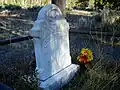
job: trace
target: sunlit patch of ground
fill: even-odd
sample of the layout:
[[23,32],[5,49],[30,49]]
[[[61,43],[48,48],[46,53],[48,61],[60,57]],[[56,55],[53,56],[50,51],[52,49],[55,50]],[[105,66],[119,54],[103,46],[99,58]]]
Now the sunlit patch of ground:
[[6,17],[20,17],[20,15],[18,14],[16,14],[8,10],[5,10],[0,12],[0,18],[1,16]]
[[5,10],[0,12],[0,22],[1,20],[0,25],[0,39],[4,39],[16,36],[24,36],[28,35],[28,32],[31,28],[36,17],[37,12],[32,12],[26,9],[22,9],[24,10],[19,10],[15,11],[17,10],[11,11]]
[[87,16],[91,16],[97,12],[92,11],[88,11],[78,10],[73,10],[69,12],[71,13],[69,14],[80,15]]

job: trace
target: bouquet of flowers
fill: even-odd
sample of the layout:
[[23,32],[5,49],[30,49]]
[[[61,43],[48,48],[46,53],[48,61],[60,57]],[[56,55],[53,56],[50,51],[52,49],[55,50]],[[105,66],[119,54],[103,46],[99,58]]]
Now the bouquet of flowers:
[[77,60],[79,60],[79,62],[84,63],[87,68],[92,68],[92,66],[91,62],[93,59],[93,53],[90,49],[86,48],[82,48],[82,49],[79,56],[78,55]]

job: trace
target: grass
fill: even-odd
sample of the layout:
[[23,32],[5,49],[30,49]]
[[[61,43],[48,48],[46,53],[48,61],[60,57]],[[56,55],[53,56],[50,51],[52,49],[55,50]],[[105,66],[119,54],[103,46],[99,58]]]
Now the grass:
[[[103,56],[106,56],[102,53],[99,54],[101,54],[100,56],[102,57],[98,58],[92,62],[93,64],[93,68],[89,70],[87,70],[84,72],[83,73],[79,72],[75,78],[66,86],[61,90],[120,90],[120,61],[113,60],[112,61],[108,55],[108,58]],[[114,37],[114,33],[118,33],[120,28],[120,17],[118,17],[118,13],[116,16],[116,11],[111,12],[110,10],[109,14],[104,17],[103,24],[101,28],[102,31],[109,31],[113,32],[113,37],[109,37],[112,38]],[[110,42],[114,42],[112,39]],[[75,56],[73,60],[75,60],[76,56]],[[101,41],[103,38],[104,37],[101,37]],[[96,52],[94,53],[98,53],[100,52]]]
[[33,71],[28,71],[27,73],[22,70],[21,69],[22,65],[24,68],[24,65],[28,65],[25,63],[21,63],[23,64],[18,63],[14,66],[10,67],[9,68],[5,66],[1,66],[0,71],[1,69],[0,76],[1,80],[0,81],[17,90],[37,90],[38,87],[37,86],[38,78],[37,80],[36,73]]
[[61,90],[120,90],[120,84],[119,86],[120,80],[120,62],[115,62],[117,61],[110,62],[109,60],[101,59],[100,60],[96,60],[98,61],[93,63],[95,64],[92,65],[94,65],[92,69],[88,70],[87,70],[83,73],[80,74],[80,73],[68,84],[70,85],[68,85]]
[[0,3],[0,5],[4,6],[5,5],[13,5],[18,6],[27,7],[38,6],[42,6],[46,4],[50,3],[50,0],[49,1],[47,0],[35,0],[37,1],[31,0],[1,0]]
[[[82,72],[81,71],[77,73],[77,74],[68,85],[67,85],[60,89],[63,90],[120,90],[120,84],[119,86],[120,80],[120,61],[114,61],[116,60],[110,61],[109,59],[102,57],[99,59],[95,60],[92,62],[93,66],[93,68],[89,70],[86,70]],[[0,66],[0,78],[2,79],[1,81],[12,87],[13,87],[17,90],[37,90],[37,86],[38,80],[36,75],[38,75],[34,71],[32,67],[33,66],[26,67],[28,66],[28,62],[22,62],[20,61],[8,68],[9,67],[5,66],[6,65]],[[26,68],[28,68],[27,73],[26,70],[25,72]],[[81,67],[82,69],[82,64]]]
[[[0,67],[0,80],[1,82],[6,84],[12,88],[16,89],[17,90],[37,90],[38,87],[37,86],[38,79],[37,78],[37,74],[35,70],[35,62],[31,63],[31,61],[35,61],[35,58],[32,57],[32,53],[30,56],[30,52],[29,54],[25,54],[27,53],[32,51],[33,45],[31,41],[23,41],[25,42],[15,43],[7,46],[8,51],[3,48],[6,48],[6,46],[2,46],[3,50],[3,53],[1,53],[1,55],[0,59],[3,60],[2,58],[2,54],[7,57],[8,60],[4,59],[7,61],[3,62],[5,64],[1,64],[2,62],[1,60]],[[9,46],[9,50],[8,48]],[[10,53],[9,51],[10,49]],[[22,54],[21,52],[22,50]],[[12,56],[11,54],[12,52]],[[5,52],[7,53],[4,53]]]

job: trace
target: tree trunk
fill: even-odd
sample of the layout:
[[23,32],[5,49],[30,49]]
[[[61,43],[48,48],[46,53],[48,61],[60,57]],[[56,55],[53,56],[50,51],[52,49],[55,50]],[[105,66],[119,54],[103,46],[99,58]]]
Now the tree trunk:
[[66,0],[52,0],[52,4],[54,4],[58,6],[62,12],[64,11],[66,4]]

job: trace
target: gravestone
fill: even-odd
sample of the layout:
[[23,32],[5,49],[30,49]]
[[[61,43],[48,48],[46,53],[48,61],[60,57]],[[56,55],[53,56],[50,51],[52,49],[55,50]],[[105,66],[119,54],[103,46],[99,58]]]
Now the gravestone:
[[75,74],[79,68],[78,65],[72,64],[71,63],[71,59],[69,47],[69,25],[63,16],[60,10],[57,6],[53,4],[49,4],[41,9],[38,14],[38,16],[30,32],[31,36],[34,37],[34,44],[36,60],[36,70],[38,71],[40,80],[40,88],[47,90],[57,90],[61,87],[69,82]]

